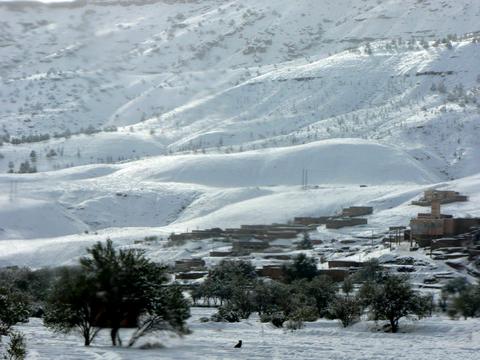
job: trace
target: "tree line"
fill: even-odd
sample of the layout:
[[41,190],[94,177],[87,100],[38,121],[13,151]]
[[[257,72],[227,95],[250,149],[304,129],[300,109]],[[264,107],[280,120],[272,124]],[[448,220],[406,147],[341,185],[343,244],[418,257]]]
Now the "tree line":
[[236,322],[249,317],[251,313],[258,312],[261,322],[271,322],[274,326],[295,329],[302,328],[305,321],[314,321],[320,318],[338,319],[345,328],[360,320],[361,315],[366,313],[374,321],[386,320],[390,331],[396,333],[399,328],[399,320],[404,317],[413,316],[420,318],[430,315],[433,310],[433,300],[431,296],[421,294],[413,290],[408,277],[389,274],[375,261],[368,262],[365,267],[352,277],[348,277],[340,284],[335,282],[328,276],[319,274],[314,259],[300,253],[290,265],[284,267],[284,276],[281,282],[257,278],[253,265],[242,261],[224,261],[210,271],[205,282],[192,291],[192,300],[196,303],[218,306],[218,311],[209,319],[203,319],[203,321],[223,321]]

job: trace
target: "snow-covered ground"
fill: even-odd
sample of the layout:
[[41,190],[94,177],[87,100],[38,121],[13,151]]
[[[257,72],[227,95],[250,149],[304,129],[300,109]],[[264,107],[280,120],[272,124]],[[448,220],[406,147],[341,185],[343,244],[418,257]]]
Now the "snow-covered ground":
[[[19,328],[26,333],[29,351],[28,359],[85,359],[106,360],[129,359],[253,359],[318,359],[341,360],[408,359],[423,360],[442,359],[447,360],[452,359],[476,360],[480,351],[480,322],[476,320],[452,320],[438,316],[413,322],[408,320],[401,322],[401,333],[393,334],[378,332],[373,322],[361,322],[348,329],[341,328],[338,322],[323,320],[313,323],[306,323],[306,328],[293,332],[274,328],[268,324],[262,324],[253,315],[249,320],[238,323],[201,323],[198,318],[212,314],[212,309],[193,308],[189,325],[193,333],[181,339],[164,334],[143,339],[140,343],[163,344],[165,348],[148,350],[111,348],[108,341],[108,332],[100,333],[98,338],[90,348],[83,347],[79,336],[65,336],[54,334],[43,327],[39,319],[32,319],[30,323]],[[243,347],[239,349],[232,349],[239,339],[243,339]]]
[[[310,235],[325,242],[306,252],[317,257],[362,260],[377,256],[384,261],[398,256],[413,257],[420,263],[411,279],[417,288],[429,277],[457,272],[443,262],[432,259],[424,251],[410,252],[406,244],[389,248],[380,243],[389,226],[407,225],[411,217],[425,210],[409,204],[428,188],[452,189],[468,196],[470,201],[445,205],[442,212],[459,216],[480,216],[480,2],[476,0],[354,0],[212,0],[192,1],[146,0],[0,1],[0,266],[21,265],[40,267],[74,263],[93,243],[111,238],[117,246],[142,248],[155,261],[167,263],[193,256],[204,256],[209,266],[220,260],[208,257],[212,249],[229,250],[230,244],[206,240],[171,247],[165,240],[171,232],[289,221],[298,216],[326,216],[352,205],[374,206],[367,225],[336,230],[319,227]],[[199,323],[198,318],[211,310],[194,309],[190,324],[195,333],[182,339],[161,336],[166,348],[153,350],[112,349],[105,333],[92,348],[83,348],[79,337],[53,335],[35,319],[20,328],[28,335],[29,359],[149,359],[159,357],[175,359],[430,359],[478,359],[480,339],[478,320],[454,321],[439,317],[403,324],[405,332],[396,335],[373,331],[373,323],[363,322],[345,330],[335,322],[321,320],[293,333],[260,324],[255,318],[238,324]],[[37,174],[6,174],[27,160],[39,170]],[[259,266],[268,262],[258,253],[247,258]],[[308,171],[308,189],[301,188],[303,171]],[[246,344],[239,352],[232,348],[239,338]],[[355,239],[348,247],[341,241]],[[145,243],[145,236],[158,238]]]

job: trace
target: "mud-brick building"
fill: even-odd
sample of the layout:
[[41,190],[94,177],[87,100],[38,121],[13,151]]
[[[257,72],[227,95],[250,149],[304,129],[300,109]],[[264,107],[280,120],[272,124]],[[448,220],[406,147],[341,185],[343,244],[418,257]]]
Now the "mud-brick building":
[[319,225],[323,225],[327,222],[330,217],[331,216],[322,216],[320,217],[295,217],[293,222],[295,223],[293,224],[298,224],[308,226],[316,225],[315,226]]
[[419,213],[416,218],[410,220],[411,237],[416,240],[419,246],[430,246],[433,239],[458,235],[468,232],[471,228],[480,224],[480,218],[455,218],[451,215],[441,214],[441,203],[442,195],[435,196],[436,192],[432,193],[431,208],[431,213]]
[[175,261],[174,270],[177,272],[183,272],[197,270],[204,270],[206,265],[205,261],[203,259],[199,258],[192,258],[188,259],[184,259]]
[[342,211],[342,217],[352,217],[369,215],[373,213],[373,207],[363,206],[352,206],[348,208],[344,208]]
[[463,202],[468,201],[468,196],[462,195],[458,192],[454,191],[443,191],[431,189],[425,191],[423,197],[416,201],[412,201],[412,205],[423,206],[430,206],[433,200],[438,200],[441,204],[445,204],[455,202]]
[[232,245],[232,250],[234,254],[239,255],[245,255],[249,254],[253,252],[262,252],[270,246],[268,241],[264,240],[257,239],[253,239],[243,240],[239,239],[233,241]]
[[367,224],[367,219],[363,218],[344,217],[340,217],[338,218],[333,218],[329,219],[326,223],[326,228],[329,229],[337,229],[345,227],[363,225]]
[[266,277],[275,280],[283,280],[285,277],[285,267],[282,265],[265,265],[261,268],[257,270],[257,274],[262,277]]

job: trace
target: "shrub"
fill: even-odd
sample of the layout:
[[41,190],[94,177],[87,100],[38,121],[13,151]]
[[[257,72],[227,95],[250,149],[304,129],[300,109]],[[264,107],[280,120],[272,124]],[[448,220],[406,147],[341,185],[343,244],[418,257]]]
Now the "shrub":
[[457,297],[455,297],[453,304],[453,308],[465,318],[472,317],[480,317],[480,285],[475,286],[469,285],[468,287],[461,291]]
[[289,319],[289,320],[285,322],[285,328],[292,331],[298,330],[304,328],[304,324],[301,320],[297,320]]
[[261,315],[265,313],[272,314],[280,311],[284,311],[288,308],[290,303],[289,299],[290,293],[289,286],[284,284],[275,282],[258,282],[253,291],[253,300],[256,311]]
[[219,306],[217,313],[216,313],[211,316],[211,320],[215,322],[228,322],[232,323],[235,322],[239,322],[241,318],[238,312],[228,306],[221,306],[220,308]]
[[357,298],[353,297],[337,297],[330,307],[329,311],[333,319],[339,319],[343,327],[347,327],[351,325],[357,321],[360,317],[361,313],[361,306],[360,302]]
[[5,360],[24,360],[26,356],[27,352],[26,347],[26,342],[24,337],[22,333],[16,332],[10,332],[10,340],[8,344],[7,350],[7,354],[3,356]]
[[278,312],[271,315],[271,320],[270,320],[273,325],[278,328],[283,327],[283,325],[287,319],[283,313]]
[[303,306],[305,307],[300,307],[293,311],[289,318],[291,319],[298,320],[306,322],[311,322],[316,321],[319,317],[316,307],[312,306]]
[[264,323],[269,322],[271,322],[273,326],[278,327],[276,328],[281,328],[287,319],[284,313],[282,312],[276,312],[274,313],[265,313],[261,315],[260,316],[260,321]]
[[456,278],[451,280],[443,287],[440,305],[443,309],[447,309],[447,312],[451,318],[456,318],[459,314],[465,318],[472,317],[480,317],[480,284],[474,285],[469,284],[465,278]]
[[328,308],[330,304],[335,298],[337,290],[337,286],[329,276],[322,275],[315,278],[310,282],[305,285],[305,290],[306,295],[314,300],[317,310],[319,316],[322,317],[328,312]]
[[2,287],[4,288],[0,288],[0,337],[4,335],[9,335],[12,327],[13,326],[18,323],[27,321],[30,313],[30,305],[23,295],[17,291]]
[[254,310],[254,304],[253,297],[249,289],[240,287],[233,290],[232,295],[228,303],[231,308],[235,309],[236,313],[243,319],[248,319],[250,315]]

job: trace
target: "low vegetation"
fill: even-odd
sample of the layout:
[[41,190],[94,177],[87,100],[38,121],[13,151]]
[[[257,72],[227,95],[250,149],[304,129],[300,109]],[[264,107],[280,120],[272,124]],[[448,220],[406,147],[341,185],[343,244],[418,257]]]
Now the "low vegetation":
[[[189,333],[186,322],[190,314],[190,303],[178,286],[168,283],[167,267],[152,262],[141,252],[133,249],[117,250],[109,239],[105,244],[99,243],[88,249],[88,256],[81,258],[78,266],[34,271],[16,267],[0,269],[0,336],[8,338],[0,353],[5,359],[24,359],[27,353],[25,338],[13,327],[33,316],[42,316],[46,326],[57,332],[66,333],[77,332],[83,337],[84,345],[89,346],[101,330],[109,329],[113,346],[123,346],[120,329],[129,328],[133,330],[126,346],[131,347],[144,335],[158,330],[171,332],[181,335]],[[259,278],[251,263],[241,260],[224,260],[210,270],[204,282],[190,290],[193,303],[199,306],[215,306],[218,310],[209,318],[200,321],[229,322],[235,323],[249,318],[251,314],[258,313],[261,322],[292,331],[303,328],[305,323],[321,318],[337,319],[344,328],[364,319],[388,322],[383,327],[386,331],[399,332],[401,318],[420,319],[431,315],[434,305],[432,297],[414,291],[407,276],[393,275],[385,271],[376,260],[371,260],[352,277],[348,277],[341,283],[334,282],[330,277],[319,274],[314,260],[300,253],[292,263],[284,268],[285,277],[280,281]],[[460,277],[448,282],[442,291],[438,307],[453,318],[480,317],[480,285],[473,285]]]
[[[251,313],[258,312],[261,322],[269,322],[278,327],[286,326],[292,330],[303,327],[303,322],[316,320],[320,318],[338,319],[345,328],[356,322],[365,314],[375,321],[387,320],[389,331],[396,333],[399,329],[399,320],[405,317],[423,318],[430,315],[433,310],[433,299],[429,296],[424,296],[413,290],[407,277],[392,275],[383,272],[376,261],[369,262],[364,270],[358,273],[355,278],[347,278],[340,287],[327,276],[319,275],[314,260],[301,253],[294,259],[293,263],[284,269],[286,275],[283,282],[262,280],[256,277],[251,265],[243,261],[223,261],[210,272],[205,282],[194,290],[193,298],[196,303],[203,300],[204,305],[217,304],[221,306],[211,320],[218,321],[236,322],[249,317]],[[358,291],[355,293],[355,281],[358,285]]]

